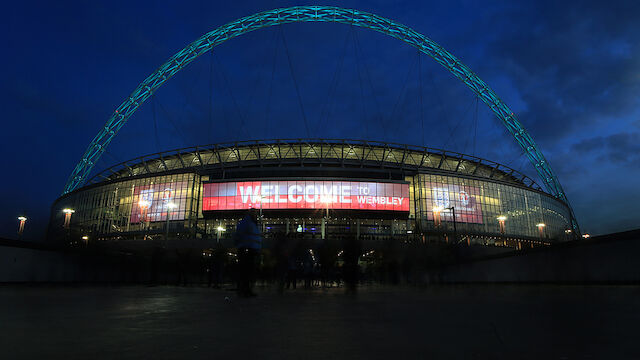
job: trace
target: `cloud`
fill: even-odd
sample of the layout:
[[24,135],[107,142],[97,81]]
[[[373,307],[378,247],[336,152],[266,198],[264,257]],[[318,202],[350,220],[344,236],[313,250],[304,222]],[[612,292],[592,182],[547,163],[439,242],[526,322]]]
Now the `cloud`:
[[631,133],[626,132],[605,136],[599,136],[583,140],[573,145],[571,149],[579,157],[593,158],[594,157],[600,160],[609,160],[615,163],[623,165],[640,164],[640,133],[636,132]]
[[486,23],[497,22],[493,30],[503,32],[488,45],[497,70],[506,74],[518,84],[518,89],[529,106],[519,114],[523,122],[531,131],[538,142],[549,144],[561,143],[579,129],[609,117],[624,116],[629,110],[638,106],[637,94],[640,89],[640,46],[636,41],[640,28],[640,24],[632,14],[640,14],[640,2],[582,2],[578,4],[569,2],[546,2],[542,1],[523,6],[506,8],[496,14]]

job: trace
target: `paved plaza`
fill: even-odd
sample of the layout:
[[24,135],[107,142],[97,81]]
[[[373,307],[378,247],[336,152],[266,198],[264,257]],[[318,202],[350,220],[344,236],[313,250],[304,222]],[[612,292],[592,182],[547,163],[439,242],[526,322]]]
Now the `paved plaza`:
[[199,287],[91,286],[50,286],[0,285],[0,359],[288,359],[397,359],[414,358],[439,359],[640,359],[640,344],[637,327],[640,322],[640,286],[467,285],[436,286],[421,288],[393,287],[364,287],[354,296],[345,295],[343,289],[295,290],[279,295],[269,288],[258,288],[258,298],[240,299],[231,291]]

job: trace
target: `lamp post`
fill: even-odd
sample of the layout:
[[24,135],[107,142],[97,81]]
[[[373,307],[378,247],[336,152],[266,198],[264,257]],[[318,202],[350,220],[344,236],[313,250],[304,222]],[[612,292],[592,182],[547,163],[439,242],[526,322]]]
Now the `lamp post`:
[[451,206],[451,207],[445,209],[453,211],[452,212],[453,217],[454,233],[454,243],[457,243],[457,226],[455,212],[455,207]]
[[24,216],[20,216],[17,218],[19,221],[18,236],[21,237],[23,233],[25,225],[27,218]]
[[326,208],[326,214],[324,218],[323,217],[322,230],[322,237],[323,241],[326,237],[326,234],[328,229],[329,209],[329,204],[331,203],[331,199],[328,195],[324,197],[323,196],[322,202],[325,204]]
[[571,229],[566,229],[565,232],[566,241],[569,241],[571,239],[571,235],[572,231]]
[[507,218],[506,216],[502,215],[501,215],[496,218],[498,220],[499,224],[499,231],[501,235],[503,238],[503,246],[506,246],[506,241],[504,238],[504,237],[506,230],[505,222]]
[[63,227],[67,230],[70,226],[71,215],[75,212],[75,210],[70,208],[66,208],[62,210],[65,215],[64,219],[64,223]]
[[544,229],[546,225],[545,224],[541,222],[541,223],[536,224],[537,229],[538,227],[540,239],[543,240],[544,238]]
[[259,206],[259,220],[261,232],[264,234],[264,230],[263,213],[262,205],[263,197],[261,194],[258,194],[256,198],[258,200]]
[[216,230],[217,230],[217,242],[219,243],[220,241],[221,233],[227,230],[224,228],[220,225],[219,225]]
[[150,200],[145,200],[141,195],[141,197],[138,203],[138,206],[140,210],[140,221],[141,227],[143,231],[143,239],[146,240],[147,236],[146,231],[148,227],[147,225],[148,215],[147,211],[151,204]]
[[443,209],[443,207],[441,206],[435,206],[437,207],[433,207],[432,212],[433,210],[434,226],[434,227],[439,228],[441,224],[441,212]]
[[176,204],[168,201],[166,204],[166,213],[167,211],[165,228],[166,232],[165,235],[166,247],[168,247],[169,233],[169,226],[170,214],[170,210],[176,207]]
[[504,235],[506,231],[505,222],[507,218],[507,217],[502,215],[495,218],[498,220],[499,224],[499,230],[502,235]]

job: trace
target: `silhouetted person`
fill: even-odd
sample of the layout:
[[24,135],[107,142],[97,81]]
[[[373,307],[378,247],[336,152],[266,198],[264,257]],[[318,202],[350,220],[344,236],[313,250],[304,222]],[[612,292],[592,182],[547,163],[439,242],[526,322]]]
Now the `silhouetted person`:
[[187,283],[186,267],[185,260],[185,250],[181,251],[180,249],[175,249],[176,259],[176,267],[177,271],[176,286],[180,286],[181,284],[186,287]]
[[313,276],[313,272],[314,264],[312,256],[310,252],[310,249],[306,249],[303,255],[302,262],[304,282],[304,288],[308,290],[311,288]]
[[255,281],[256,267],[256,263],[259,252],[262,247],[262,235],[257,223],[257,218],[255,210],[251,209],[242,220],[238,222],[235,235],[235,244],[238,250],[238,296],[245,297],[256,296],[252,289]]
[[281,232],[279,232],[274,235],[273,240],[273,253],[276,261],[275,270],[276,283],[278,287],[278,293],[282,294],[284,290],[284,284],[286,280],[287,274],[289,256],[287,237]]
[[347,292],[353,294],[355,293],[358,279],[358,261],[361,251],[361,247],[357,237],[350,235],[345,237],[343,245],[343,259],[344,263],[343,270],[343,274]]
[[157,285],[158,283],[159,273],[163,255],[163,250],[159,246],[155,246],[152,253],[151,264],[151,270],[150,285]]
[[212,252],[212,256],[208,260],[208,287],[219,288],[222,282],[223,278],[223,270],[226,258],[227,252],[225,248],[218,242]]

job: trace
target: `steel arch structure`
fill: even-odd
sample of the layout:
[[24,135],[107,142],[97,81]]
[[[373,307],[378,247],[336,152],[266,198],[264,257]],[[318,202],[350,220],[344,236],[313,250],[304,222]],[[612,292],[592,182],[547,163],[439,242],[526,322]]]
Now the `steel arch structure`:
[[[113,138],[131,115],[166,81],[198,57],[223,42],[252,31],[280,24],[300,22],[332,22],[352,25],[373,30],[401,40],[428,55],[448,70],[472,90],[495,114],[512,135],[535,168],[548,192],[568,204],[568,200],[555,174],[529,134],[520,123],[513,112],[487,84],[454,56],[434,41],[407,26],[371,13],[350,9],[328,6],[297,6],[266,11],[238,19],[205,34],[174,55],[143,81],[138,86],[114,112],[92,141],[66,183],[63,194],[69,193],[83,184],[94,166]],[[573,220],[575,229],[578,223]]]

